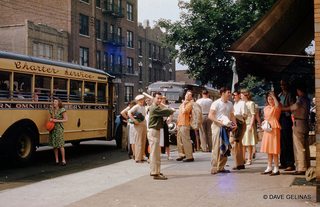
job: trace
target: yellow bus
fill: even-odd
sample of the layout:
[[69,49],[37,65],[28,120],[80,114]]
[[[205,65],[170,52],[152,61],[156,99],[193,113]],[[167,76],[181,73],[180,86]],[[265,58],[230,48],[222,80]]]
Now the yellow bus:
[[37,147],[48,143],[49,132],[46,130],[45,125],[48,120],[49,115],[48,110],[51,106],[53,97],[60,98],[67,111],[69,120],[64,126],[65,130],[64,137],[66,142],[77,144],[82,140],[99,139],[111,140],[113,138],[114,112],[113,108],[114,98],[114,87],[112,83],[113,77],[104,71],[69,63],[66,63],[0,51],[0,148],[0,152],[15,159],[20,162],[28,162],[32,158]]

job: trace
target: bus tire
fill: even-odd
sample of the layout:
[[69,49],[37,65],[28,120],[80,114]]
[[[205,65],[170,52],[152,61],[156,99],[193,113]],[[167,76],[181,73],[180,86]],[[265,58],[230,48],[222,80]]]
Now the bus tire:
[[12,134],[12,147],[11,145],[12,152],[11,156],[14,160],[16,162],[19,164],[26,164],[32,161],[33,158],[36,150],[35,134],[34,133],[27,129],[19,128],[19,130],[15,130],[17,131]]

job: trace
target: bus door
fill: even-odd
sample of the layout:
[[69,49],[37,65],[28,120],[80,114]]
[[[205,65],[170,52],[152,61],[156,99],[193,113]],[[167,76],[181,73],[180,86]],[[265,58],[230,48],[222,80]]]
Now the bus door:
[[114,104],[115,98],[114,100],[115,94],[115,86],[110,81],[108,84],[108,96],[107,94],[108,100],[107,99],[108,107],[108,122],[106,128],[107,126],[107,140],[111,140],[113,139],[115,134],[114,130],[115,126],[114,127],[115,117],[115,109]]

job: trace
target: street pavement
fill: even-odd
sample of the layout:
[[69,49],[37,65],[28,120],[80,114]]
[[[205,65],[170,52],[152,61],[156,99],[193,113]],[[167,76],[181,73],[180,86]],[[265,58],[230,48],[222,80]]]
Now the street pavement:
[[[252,207],[260,206],[273,207],[278,206],[289,207],[319,206],[316,202],[316,187],[304,185],[300,186],[291,185],[295,178],[304,176],[295,176],[282,173],[278,176],[261,175],[266,166],[266,155],[258,153],[252,165],[246,166],[245,170],[236,171],[231,170],[233,162],[230,157],[226,169],[230,169],[232,173],[210,175],[210,153],[194,152],[195,161],[187,163],[169,160],[162,156],[162,172],[167,176],[169,180],[153,180],[149,173],[149,166],[147,162],[141,164],[128,160],[105,166],[46,180],[12,189],[0,191],[0,206],[9,207],[27,206],[34,207],[55,207],[59,206],[80,207],[107,207],[113,206],[126,207],[167,207],[186,207],[190,206],[209,207],[239,206]],[[172,157],[177,158],[177,151],[172,151]]]

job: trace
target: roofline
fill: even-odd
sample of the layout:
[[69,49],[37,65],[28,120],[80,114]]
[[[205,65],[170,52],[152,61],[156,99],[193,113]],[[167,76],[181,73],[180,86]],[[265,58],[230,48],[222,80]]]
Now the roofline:
[[97,73],[102,74],[114,79],[115,77],[106,72],[105,71],[90,67],[83,66],[78,64],[72,64],[74,63],[55,61],[51,60],[37,57],[25,55],[9,52],[4,51],[0,51],[0,58],[15,59],[24,61],[37,62],[35,63],[47,64],[61,67],[65,67],[84,71]]

